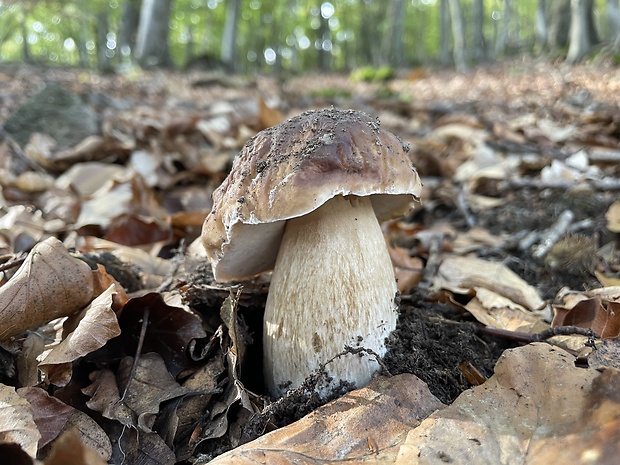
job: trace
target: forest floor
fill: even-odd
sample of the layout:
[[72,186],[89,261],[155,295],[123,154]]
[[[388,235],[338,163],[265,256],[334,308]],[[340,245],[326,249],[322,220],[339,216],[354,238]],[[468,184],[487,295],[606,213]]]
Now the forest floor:
[[[0,64],[0,325],[22,329],[1,333],[1,398],[18,414],[25,398],[33,414],[19,426],[30,433],[15,439],[27,453],[67,454],[70,425],[76,428],[82,441],[112,463],[204,463],[218,456],[219,463],[252,463],[260,456],[272,463],[326,463],[332,453],[359,462],[415,463],[421,456],[429,463],[466,463],[544,459],[597,450],[597,463],[613,463],[620,443],[620,400],[605,388],[619,381],[618,356],[592,356],[594,344],[618,355],[620,296],[620,69],[601,65],[566,67],[531,61],[510,61],[458,74],[448,70],[419,69],[401,72],[389,82],[354,82],[345,75],[246,78],[199,71],[185,73],[160,71],[105,76],[85,71]],[[338,417],[356,403],[344,387],[332,405],[298,390],[280,401],[266,397],[261,371],[262,314],[268,288],[268,275],[233,287],[217,284],[194,241],[211,206],[211,193],[225,177],[235,154],[256,132],[310,109],[331,107],[359,109],[379,118],[383,126],[411,144],[411,157],[424,185],[420,204],[406,217],[383,224],[401,294],[398,327],[388,340],[383,381],[376,381],[376,392],[406,406],[419,395],[433,408],[409,420],[372,398],[358,421]],[[326,421],[333,416],[336,428],[351,444],[327,441],[301,418]],[[30,100],[46,83],[62,87],[44,102]],[[87,283],[92,291],[72,304],[64,296]],[[528,400],[537,413],[518,401],[507,401],[502,387]],[[528,426],[497,422],[512,415],[530,418]],[[401,374],[413,374],[429,385],[426,391]],[[70,261],[89,262],[92,272]],[[263,435],[280,427],[283,436]],[[36,301],[37,317],[27,314]],[[480,388],[491,401],[485,408]],[[0,432],[11,429],[0,418]]]

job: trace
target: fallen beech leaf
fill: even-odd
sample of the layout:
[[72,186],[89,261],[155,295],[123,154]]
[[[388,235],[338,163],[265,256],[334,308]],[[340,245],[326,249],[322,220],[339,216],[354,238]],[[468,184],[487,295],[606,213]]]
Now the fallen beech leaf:
[[474,287],[476,295],[463,307],[468,311],[481,323],[490,327],[512,331],[531,333],[536,333],[546,329],[550,326],[545,323],[536,315],[528,311],[522,306],[505,297],[498,294],[483,287]]
[[590,329],[603,338],[612,338],[620,335],[620,287],[615,286],[591,290],[581,294],[565,296],[563,304],[554,305],[554,318],[551,326],[572,325]]
[[395,464],[402,465],[460,463],[498,464],[503,463],[525,463],[539,465],[554,463],[589,464],[615,464],[620,453],[620,400],[615,387],[620,380],[620,372],[608,369],[602,374],[595,370],[575,367],[573,355],[546,344],[538,343],[506,351],[499,360],[493,376],[481,386],[466,391],[450,406],[433,414],[410,432],[401,447]]
[[41,435],[41,437],[38,443],[39,449],[45,446],[58,437],[59,433],[63,430],[69,418],[74,409],[56,398],[52,397],[42,389],[37,387],[19,388],[17,394],[28,401],[31,406],[34,420]]
[[337,462],[350,463],[394,463],[399,451],[399,446],[409,431],[430,413],[444,406],[428,390],[428,386],[412,374],[402,374],[390,378],[378,377],[365,388],[351,392],[339,399],[329,403],[293,424],[275,431],[218,457],[210,463],[217,465],[229,464],[238,465],[265,463],[276,465],[324,464]]
[[0,443],[17,443],[30,455],[34,457],[36,455],[38,442],[41,436],[33,418],[31,406],[27,400],[22,398],[16,393],[15,388],[0,384]]
[[471,256],[460,257],[456,256],[449,256],[444,259],[440,266],[434,283],[435,287],[447,289],[459,293],[466,293],[470,288],[483,287],[509,299],[531,311],[542,309],[546,305],[535,289],[503,264],[494,262],[490,262]]
[[110,287],[100,295],[82,312],[83,316],[74,330],[66,336],[64,340],[49,352],[39,366],[40,370],[47,375],[49,382],[58,386],[64,386],[70,381],[71,371],[62,368],[58,372],[59,365],[66,365],[70,368],[74,361],[102,347],[111,339],[119,335],[121,331],[116,316],[112,308],[113,297],[115,286],[110,284]]
[[49,396],[42,388],[20,388],[17,393],[28,401],[32,407],[34,420],[43,436],[39,442],[40,450],[47,444],[62,436],[65,431],[76,430],[83,442],[96,451],[100,458],[107,460],[111,457],[111,442],[101,427],[89,416],[85,413],[64,403],[56,398]]
[[126,404],[122,402],[117,382],[116,377],[112,371],[108,369],[101,370],[92,372],[89,377],[93,383],[82,389],[83,393],[91,397],[91,399],[85,403],[93,411],[99,412],[106,418],[119,421],[122,425],[137,427],[137,416]]
[[94,450],[86,445],[81,439],[79,434],[75,429],[71,429],[63,434],[54,444],[49,455],[44,461],[44,465],[105,465],[107,462]]
[[134,359],[130,357],[124,357],[121,361],[118,372],[118,382],[121,387],[127,386],[127,391],[123,402],[136,413],[138,418],[137,423],[141,431],[150,433],[156,415],[160,408],[160,403],[185,395],[188,391],[177,383],[167,369],[161,356],[155,353],[147,353],[140,356],[133,378],[129,379]]
[[92,273],[87,264],[71,256],[61,242],[57,239],[51,237],[34,246],[25,261],[16,273],[0,290],[0,321],[4,322],[0,332],[0,341],[19,334],[25,330],[60,317],[69,315],[79,310],[89,303],[93,294],[93,282]]

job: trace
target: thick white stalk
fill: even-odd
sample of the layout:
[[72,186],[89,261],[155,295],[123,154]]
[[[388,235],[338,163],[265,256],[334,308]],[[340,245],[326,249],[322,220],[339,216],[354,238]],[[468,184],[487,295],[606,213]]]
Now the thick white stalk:
[[[310,214],[294,219],[288,220],[272,277],[265,313],[264,336],[264,371],[267,387],[272,395],[281,395],[290,387],[297,387],[318,366],[343,350],[345,345],[364,346],[382,355],[386,352],[384,339],[395,328],[397,317],[395,298],[397,289],[391,262],[384,238],[368,197],[337,196]],[[372,375],[380,367],[372,357],[348,354],[328,365],[327,370],[334,380],[323,394],[342,379],[354,383],[359,387],[368,383]],[[290,381],[290,386],[281,387]]]

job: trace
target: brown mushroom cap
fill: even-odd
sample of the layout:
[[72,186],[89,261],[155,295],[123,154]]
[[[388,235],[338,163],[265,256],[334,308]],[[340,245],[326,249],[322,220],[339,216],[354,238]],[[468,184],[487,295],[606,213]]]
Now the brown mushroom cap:
[[417,200],[421,190],[421,183],[408,155],[408,146],[393,134],[381,128],[379,121],[360,111],[326,109],[307,112],[259,133],[247,143],[234,161],[230,174],[213,194],[214,205],[203,226],[202,240],[217,280],[227,281],[244,279],[273,268],[276,259],[286,220],[307,214],[337,195],[371,196],[372,207],[380,220],[400,215],[409,209],[413,200]]

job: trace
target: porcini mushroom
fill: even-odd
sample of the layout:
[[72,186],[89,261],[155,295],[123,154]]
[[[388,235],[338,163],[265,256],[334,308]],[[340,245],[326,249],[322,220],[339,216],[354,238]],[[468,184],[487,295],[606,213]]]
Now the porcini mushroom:
[[[328,109],[307,112],[259,133],[247,143],[234,161],[230,174],[213,194],[214,205],[204,224],[202,237],[216,280],[225,282],[245,279],[273,269],[265,311],[263,336],[265,380],[270,393],[276,396],[302,383],[309,374],[348,345],[365,347],[382,355],[386,352],[384,339],[395,327],[397,318],[396,285],[392,266],[379,221],[405,213],[420,196],[421,183],[408,155],[408,147],[394,135],[381,128],[378,120],[358,111]],[[348,354],[327,365],[327,370],[334,384],[344,380],[363,387],[380,367],[373,358]]]

